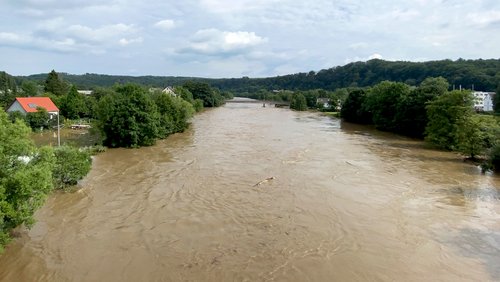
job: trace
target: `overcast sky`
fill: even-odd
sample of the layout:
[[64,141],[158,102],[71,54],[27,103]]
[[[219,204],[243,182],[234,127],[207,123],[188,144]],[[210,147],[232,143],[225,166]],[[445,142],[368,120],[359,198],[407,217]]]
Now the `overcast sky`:
[[75,74],[92,73],[132,75],[159,75],[213,77],[260,77],[321,70],[355,61],[365,61],[371,58],[414,61],[445,59],[500,58],[500,0],[417,0],[407,1],[385,0],[372,1],[348,0],[147,0],[0,0],[0,69],[15,75],[26,75],[53,70]]

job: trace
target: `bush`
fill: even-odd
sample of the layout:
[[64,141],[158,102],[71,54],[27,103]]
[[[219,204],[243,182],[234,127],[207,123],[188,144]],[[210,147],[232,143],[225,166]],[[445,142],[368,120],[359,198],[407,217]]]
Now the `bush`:
[[290,105],[290,108],[297,111],[303,111],[307,110],[307,103],[306,99],[304,95],[300,93],[296,93],[294,94],[293,94]]
[[49,123],[50,117],[46,109],[45,108],[37,107],[37,112],[27,113],[26,118],[26,120],[30,127],[35,130],[41,129],[45,129],[49,127]]
[[26,116],[27,115],[25,115],[19,111],[15,111],[8,113],[9,117],[9,118],[13,124],[17,119],[24,121],[26,123],[27,123]]
[[196,112],[200,112],[204,108],[203,104],[203,100],[199,99],[195,99],[192,104]]
[[52,176],[51,172],[54,160],[54,155],[51,148],[45,147],[37,149],[30,138],[30,129],[19,119],[12,123],[5,112],[0,111],[0,229],[0,253],[3,247],[10,239],[9,232],[18,225],[25,224],[28,228],[34,223],[33,214],[43,203],[46,196],[52,189]]
[[489,155],[489,160],[491,164],[493,169],[497,171],[500,171],[500,144],[498,144],[492,148]]
[[63,189],[77,184],[78,181],[87,175],[91,168],[92,159],[91,159],[89,150],[81,150],[77,148],[68,146],[62,146],[56,148],[54,151],[56,159],[52,174],[53,174],[54,186],[57,189]]

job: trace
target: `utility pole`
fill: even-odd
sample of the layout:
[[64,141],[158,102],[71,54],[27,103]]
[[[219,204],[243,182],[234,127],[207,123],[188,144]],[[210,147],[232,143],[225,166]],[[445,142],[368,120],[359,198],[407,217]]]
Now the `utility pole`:
[[60,128],[59,119],[60,111],[58,111],[57,114],[57,129],[58,133],[57,134],[58,142],[58,146],[60,146]]

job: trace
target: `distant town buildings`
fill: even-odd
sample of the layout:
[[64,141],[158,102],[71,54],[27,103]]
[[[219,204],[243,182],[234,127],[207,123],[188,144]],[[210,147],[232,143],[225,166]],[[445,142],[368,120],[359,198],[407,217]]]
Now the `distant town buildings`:
[[92,95],[93,91],[91,90],[77,90],[78,93],[88,96],[88,95]]

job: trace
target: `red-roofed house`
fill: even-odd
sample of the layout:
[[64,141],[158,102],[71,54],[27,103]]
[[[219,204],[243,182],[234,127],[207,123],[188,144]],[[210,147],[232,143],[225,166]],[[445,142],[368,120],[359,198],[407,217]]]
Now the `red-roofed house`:
[[32,112],[37,112],[37,107],[45,108],[50,115],[56,115],[59,113],[59,109],[55,105],[49,97],[18,97],[14,102],[7,110],[7,112],[11,112],[18,111],[24,114]]

